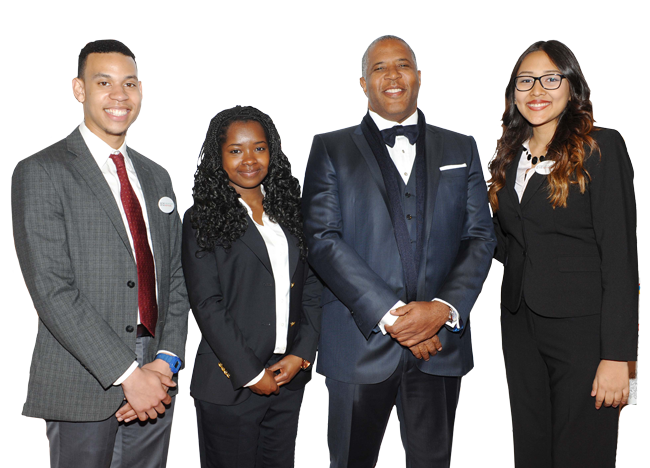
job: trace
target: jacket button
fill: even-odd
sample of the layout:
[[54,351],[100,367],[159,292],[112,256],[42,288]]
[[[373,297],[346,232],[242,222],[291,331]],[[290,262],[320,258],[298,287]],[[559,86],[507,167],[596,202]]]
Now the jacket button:
[[409,214],[406,215],[407,220],[412,220],[413,218],[413,216]]
[[412,196],[410,192],[406,192],[405,195],[408,199],[409,198]]
[[130,288],[134,288],[135,286],[135,282],[134,282],[130,280],[128,281],[127,282],[127,286]]
[[132,333],[134,331],[134,327],[131,325],[127,325],[125,329],[127,332]]

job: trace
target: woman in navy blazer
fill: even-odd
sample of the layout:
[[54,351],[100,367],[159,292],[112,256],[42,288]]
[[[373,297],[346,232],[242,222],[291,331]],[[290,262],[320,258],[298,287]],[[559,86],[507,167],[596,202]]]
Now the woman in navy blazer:
[[532,45],[519,57],[506,90],[506,109],[503,116],[503,134],[498,143],[496,156],[490,164],[491,178],[489,192],[498,242],[495,258],[504,264],[501,304],[502,339],[512,414],[516,467],[611,467],[615,466],[619,408],[626,403],[629,394],[628,361],[636,361],[638,321],[638,267],[636,237],[636,214],[632,167],[623,139],[615,130],[594,127],[590,91],[574,54],[560,41],[540,41]]
[[196,406],[202,467],[292,467],[299,411],[305,385],[310,378],[319,335],[321,286],[306,264],[307,249],[302,231],[299,182],[292,175],[276,129],[270,118],[255,108],[238,106],[217,114],[210,124],[195,177],[194,206],[184,215],[182,260],[192,310],[202,334],[193,372],[191,390]]

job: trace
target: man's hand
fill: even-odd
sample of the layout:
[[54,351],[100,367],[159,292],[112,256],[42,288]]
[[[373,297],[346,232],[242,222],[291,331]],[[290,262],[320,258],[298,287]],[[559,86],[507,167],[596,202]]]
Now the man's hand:
[[628,401],[629,393],[629,373],[627,361],[621,361],[601,360],[597,370],[595,378],[593,382],[591,396],[595,398],[595,406],[597,410],[604,406],[613,406],[615,409],[619,404],[626,405]]
[[430,339],[426,340],[414,346],[410,347],[411,351],[416,358],[421,359],[428,361],[430,356],[434,356],[440,351],[442,351],[442,346],[437,335],[435,335]]
[[[156,372],[168,378],[172,378],[173,374],[169,365],[167,362],[160,359],[155,359],[154,361],[143,366],[143,369],[148,369]],[[128,402],[118,410],[115,415],[118,421],[127,423],[136,418],[136,412]],[[161,402],[168,406],[171,402],[171,396],[167,395]],[[161,382],[162,387],[166,391],[168,391],[168,387]]]
[[257,383],[247,388],[259,395],[270,395],[271,393],[275,394],[279,394],[279,387],[275,380],[273,372],[271,372],[268,368],[264,370],[264,374],[261,380]]
[[[136,368],[134,372],[121,384],[126,398],[132,409],[140,420],[143,421],[149,418],[156,419],[157,415],[165,412],[165,404],[171,403],[171,397],[167,394],[166,387],[172,387],[177,386],[175,382],[165,375],[147,368]],[[123,413],[121,408],[115,415],[119,418],[123,414],[128,414],[129,409]]]
[[274,376],[275,381],[279,387],[291,381],[300,370],[302,365],[302,358],[294,355],[288,355],[267,369],[273,373],[279,370],[281,372]]
[[386,331],[403,346],[411,348],[420,343],[433,337],[449,319],[449,307],[445,304],[439,301],[415,301],[391,311],[391,314],[399,316],[394,325],[385,327]]

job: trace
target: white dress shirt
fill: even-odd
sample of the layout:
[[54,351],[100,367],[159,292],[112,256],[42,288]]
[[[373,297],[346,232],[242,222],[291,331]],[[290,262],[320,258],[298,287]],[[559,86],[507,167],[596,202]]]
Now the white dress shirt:
[[518,196],[520,203],[528,183],[532,176],[536,172],[542,175],[547,175],[551,172],[555,162],[550,160],[539,161],[534,167],[532,163],[532,158],[528,161],[528,154],[530,154],[529,140],[528,140],[522,144],[527,151],[522,151],[516,174],[515,183],[515,190]]
[[[264,241],[271,264],[275,288],[276,339],[274,353],[279,354],[285,354],[287,346],[287,336],[289,315],[291,282],[289,264],[289,254],[287,238],[280,225],[271,221],[265,211],[262,215],[262,224],[259,224],[254,220],[252,210],[240,196],[239,200],[246,209],[248,214]],[[261,373],[249,382],[245,387],[256,385],[262,378],[266,369],[262,369]]]
[[[401,135],[397,135],[395,139],[395,144],[393,148],[386,145],[389,154],[405,184],[407,184],[412,173],[416,155],[416,144],[411,144],[406,136]],[[380,131],[398,125],[406,126],[409,125],[417,125],[418,121],[418,115],[417,110],[400,124],[385,119],[373,111],[369,110],[370,115]],[[406,305],[401,299],[383,316],[378,325],[382,333],[386,334],[385,326],[394,324],[398,317],[394,315],[390,314],[390,310]],[[456,309],[450,304],[438,298],[432,300],[441,302],[447,305],[451,310],[451,320],[445,324],[454,329],[459,328],[459,315]]]
[[[147,231],[148,242],[153,254],[152,242],[145,200],[140,183],[127,151],[126,141],[123,143],[119,149],[114,149],[87,128],[83,121],[78,128],[91,154],[95,160],[105,178],[118,206],[125,228],[133,253],[133,258],[136,259],[133,241],[127,218],[122,203],[120,192],[120,184],[115,164],[110,158],[111,155],[121,153],[124,157],[126,172],[130,183],[142,209],[142,214]],[[138,366],[137,361],[134,361],[124,374],[114,382],[114,385],[120,385]],[[137,324],[141,323],[138,309],[137,318]],[[158,352],[162,352],[172,355],[176,355],[168,351],[161,350]],[[155,273],[155,258],[154,260],[154,275]],[[156,298],[157,296],[157,281],[156,283]]]

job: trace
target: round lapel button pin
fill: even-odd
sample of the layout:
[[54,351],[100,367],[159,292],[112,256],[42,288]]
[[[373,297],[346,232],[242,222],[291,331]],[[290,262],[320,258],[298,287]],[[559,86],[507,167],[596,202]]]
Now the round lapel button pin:
[[168,214],[173,212],[173,211],[175,207],[174,201],[170,198],[165,196],[160,199],[158,203],[158,206],[161,211]]

